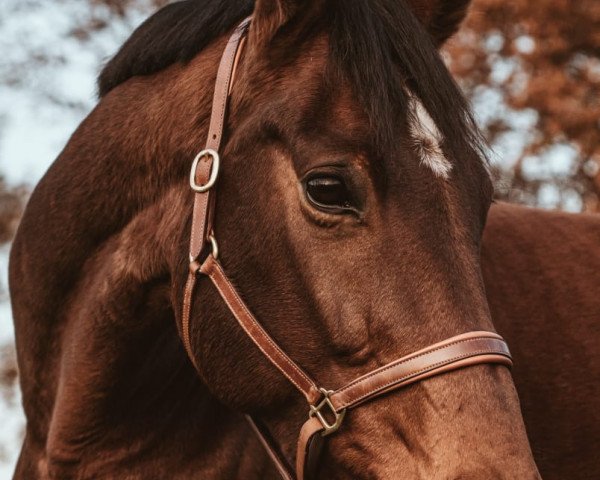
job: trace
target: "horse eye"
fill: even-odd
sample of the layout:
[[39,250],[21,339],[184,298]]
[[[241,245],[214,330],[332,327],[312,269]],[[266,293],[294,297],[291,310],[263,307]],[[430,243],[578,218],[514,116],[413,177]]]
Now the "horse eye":
[[350,194],[344,182],[341,178],[334,176],[320,176],[310,178],[306,183],[306,191],[309,201],[318,207],[329,209],[349,209],[352,205]]

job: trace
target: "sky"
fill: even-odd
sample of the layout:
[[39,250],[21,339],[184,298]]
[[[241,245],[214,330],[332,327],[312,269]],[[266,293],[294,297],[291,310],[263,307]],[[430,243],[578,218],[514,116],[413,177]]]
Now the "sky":
[[[0,59],[0,172],[9,182],[35,184],[61,150],[72,132],[96,102],[96,77],[104,62],[112,55],[134,27],[144,18],[145,9],[134,11],[127,18],[117,21],[105,7],[90,8],[89,4],[80,0],[66,0],[50,2],[39,0],[3,0],[0,4],[0,49],[3,53]],[[90,23],[110,20],[108,27],[98,30],[82,40],[73,34],[74,30]]]
[[[131,11],[128,17],[116,21],[112,18],[108,27],[92,34],[82,41],[71,34],[76,28],[94,21],[108,20],[111,16],[107,10],[99,7],[91,9],[88,3],[80,0],[0,0],[0,108],[0,174],[11,184],[35,185],[62,149],[77,126],[96,103],[96,77],[102,65],[116,50],[135,26],[141,22],[149,9],[142,1],[138,10]],[[0,394],[0,480],[11,479],[19,451],[24,424],[18,389]],[[13,344],[12,317],[8,301],[4,297],[0,299],[0,349]],[[0,248],[0,284],[6,285],[9,245]]]

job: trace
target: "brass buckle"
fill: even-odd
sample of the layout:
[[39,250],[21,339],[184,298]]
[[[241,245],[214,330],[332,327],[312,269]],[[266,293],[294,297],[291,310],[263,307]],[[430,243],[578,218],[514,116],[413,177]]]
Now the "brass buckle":
[[[195,157],[190,174],[190,186],[196,193],[204,193],[211,189],[215,184],[219,175],[220,163],[220,158],[218,153],[212,149],[207,149],[202,151]],[[207,183],[203,185],[198,185],[196,182],[196,173],[200,160],[206,156],[211,156],[213,161],[209,179]]]
[[[323,399],[316,405],[311,405],[310,407],[309,418],[316,417],[320,422],[324,428],[321,436],[327,436],[337,431],[340,427],[344,419],[347,410],[345,409],[338,413],[335,409],[330,398],[334,392],[321,388],[319,390],[323,395]],[[322,409],[327,406],[335,421],[331,424],[329,423],[323,414]]]
[[[211,255],[213,256],[214,260],[218,260],[219,256],[219,246],[214,233],[212,231],[208,238],[208,242],[210,243],[211,249]],[[190,268],[192,269],[198,258],[199,257],[195,257],[190,253],[189,259],[190,261]],[[198,268],[196,272],[200,269]]]
[[209,241],[211,245],[213,259],[218,260],[219,254],[219,248],[214,232],[212,232],[209,237]]

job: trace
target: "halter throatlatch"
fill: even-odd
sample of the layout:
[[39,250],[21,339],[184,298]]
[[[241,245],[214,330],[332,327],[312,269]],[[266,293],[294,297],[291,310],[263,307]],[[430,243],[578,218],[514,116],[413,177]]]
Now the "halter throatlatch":
[[[308,404],[308,419],[301,428],[297,448],[295,472],[263,426],[247,415],[249,422],[283,478],[287,480],[308,480],[317,466],[320,448],[326,436],[333,434],[342,428],[346,412],[386,393],[443,373],[473,365],[490,364],[512,365],[511,356],[506,343],[499,335],[491,332],[471,332],[453,337],[391,362],[358,378],[336,390],[329,390],[318,386],[274,341],[250,311],[226,275],[218,259],[218,246],[212,229],[215,207],[215,193],[221,162],[219,153],[225,124],[227,105],[235,71],[250,22],[250,17],[239,25],[229,40],[222,57],[217,76],[209,130],[206,147],[195,157],[190,175],[190,186],[195,193],[190,248],[190,269],[184,295],[182,318],[182,339],[192,363],[197,367],[190,340],[190,325],[192,301],[198,275],[208,276],[240,326],[264,355],[296,388],[305,398]],[[208,246],[210,250],[204,261],[199,261]]]

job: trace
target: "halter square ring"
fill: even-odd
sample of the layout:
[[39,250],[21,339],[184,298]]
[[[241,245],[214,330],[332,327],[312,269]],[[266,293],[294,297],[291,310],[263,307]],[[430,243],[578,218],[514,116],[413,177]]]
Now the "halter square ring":
[[[324,395],[323,399],[316,405],[311,405],[310,408],[309,417],[314,417],[316,416],[324,428],[321,436],[326,436],[336,432],[342,424],[347,410],[345,409],[338,413],[335,408],[330,399],[330,396],[335,392],[320,388],[321,393]],[[321,411],[324,407],[328,407],[335,420],[333,424],[329,423]]]
[[[198,193],[205,193],[211,189],[215,184],[219,175],[220,163],[220,158],[218,153],[212,149],[204,149],[195,157],[190,174],[190,186],[192,190]],[[198,185],[196,181],[196,175],[198,166],[201,159],[206,156],[210,156],[212,159],[212,166],[209,179],[207,183],[203,185]]]

